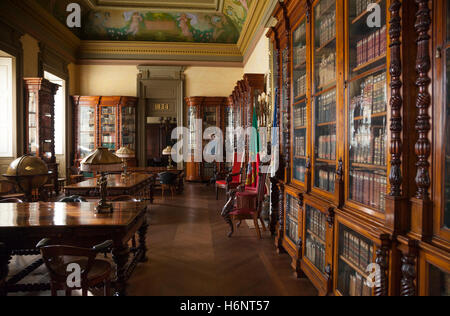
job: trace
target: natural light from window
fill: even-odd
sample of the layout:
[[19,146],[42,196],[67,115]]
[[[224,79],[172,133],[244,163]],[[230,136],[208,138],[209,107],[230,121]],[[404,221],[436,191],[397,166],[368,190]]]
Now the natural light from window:
[[66,102],[65,97],[66,94],[65,89],[65,80],[62,79],[48,72],[44,72],[44,77],[51,82],[60,86],[55,97],[55,155],[64,155],[65,151],[64,149],[65,145],[65,106]]
[[0,126],[0,157],[13,157],[13,97],[14,93],[13,88],[13,57],[1,57],[7,55],[0,51]]

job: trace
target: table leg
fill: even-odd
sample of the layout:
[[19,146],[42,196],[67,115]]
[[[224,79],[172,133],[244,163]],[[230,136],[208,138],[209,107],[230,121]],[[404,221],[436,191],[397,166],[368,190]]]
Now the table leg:
[[6,296],[7,294],[6,280],[8,275],[9,270],[8,266],[11,258],[11,252],[7,250],[5,245],[2,243],[0,243],[0,296]]
[[127,265],[129,257],[130,251],[128,245],[122,245],[124,244],[114,247],[112,252],[114,261],[116,265],[116,283],[115,296],[126,296],[127,276]]
[[149,194],[150,204],[153,204],[154,200],[154,188],[155,186],[153,182],[150,185],[150,189]]
[[147,262],[148,260],[147,255],[146,257],[147,250],[146,241],[146,237],[149,225],[148,226],[147,222],[144,222],[144,223],[141,227],[138,232],[139,238],[139,246],[140,258],[139,262]]

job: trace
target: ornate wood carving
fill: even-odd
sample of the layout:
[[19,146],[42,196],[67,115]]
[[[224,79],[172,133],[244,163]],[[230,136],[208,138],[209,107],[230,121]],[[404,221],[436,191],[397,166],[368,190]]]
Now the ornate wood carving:
[[332,228],[334,224],[335,212],[333,207],[331,207],[328,209],[327,216],[327,221],[330,229],[331,228]]
[[418,187],[415,198],[428,201],[430,199],[429,194],[429,190],[431,182],[429,171],[430,166],[429,159],[431,152],[431,144],[428,135],[431,129],[430,117],[428,113],[431,103],[431,96],[429,92],[429,86],[432,80],[429,76],[429,72],[431,68],[430,49],[429,43],[431,38],[429,34],[431,23],[431,15],[429,7],[429,0],[415,0],[418,7],[416,18],[415,29],[418,35],[417,44],[417,55],[416,68],[418,75],[416,82],[418,89],[418,94],[416,106],[418,111],[415,127],[418,133],[418,139],[415,148],[417,159],[417,166],[416,183]]
[[403,145],[401,136],[403,127],[402,120],[402,107],[403,101],[401,93],[401,89],[403,84],[401,80],[402,71],[401,48],[401,32],[402,28],[400,12],[402,4],[400,0],[393,0],[389,9],[391,13],[390,27],[389,32],[391,44],[390,43],[391,61],[390,67],[391,81],[390,85],[391,89],[391,98],[390,102],[391,112],[391,123],[390,127],[391,133],[391,145],[390,149],[391,157],[391,170],[389,180],[390,178],[391,189],[390,194],[391,196],[400,197],[402,194],[401,190],[402,180],[401,164],[402,148]]
[[379,280],[377,280],[377,286],[375,289],[375,296],[388,296],[388,279],[387,275],[388,269],[388,259],[390,247],[390,240],[389,235],[381,235],[382,243],[381,247],[377,250],[375,263],[379,265],[380,271]]
[[279,236],[283,236],[284,232],[284,184],[280,183],[278,183],[279,197],[279,216],[278,221],[279,219],[279,225],[278,229],[279,233]]
[[401,259],[401,264],[402,262],[401,269],[402,274],[401,283],[401,296],[416,296],[416,288],[415,284],[416,274],[416,253],[417,241],[410,241],[408,247],[408,253],[403,255]]

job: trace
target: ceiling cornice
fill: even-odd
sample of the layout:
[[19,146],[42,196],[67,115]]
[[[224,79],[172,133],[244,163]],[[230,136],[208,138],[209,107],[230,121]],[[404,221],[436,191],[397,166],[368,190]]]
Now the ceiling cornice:
[[[151,11],[172,12],[170,11],[181,12],[191,11],[197,12],[214,13],[223,12],[224,0],[210,0],[209,2],[201,1],[197,2],[192,0],[188,5],[180,1],[171,3],[170,1],[146,1],[132,0],[128,1],[102,0],[83,0],[88,7],[94,10],[146,10]],[[125,1],[129,4],[124,4]]]

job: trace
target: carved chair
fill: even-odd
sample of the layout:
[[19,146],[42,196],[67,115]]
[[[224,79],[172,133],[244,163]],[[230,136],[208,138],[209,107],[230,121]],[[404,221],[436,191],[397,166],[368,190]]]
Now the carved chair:
[[[41,252],[43,260],[50,274],[51,282],[51,290],[52,296],[57,296],[57,291],[62,290],[66,290],[66,296],[71,296],[73,290],[82,290],[82,295],[87,297],[89,289],[103,284],[104,288],[104,295],[109,297],[110,293],[111,274],[113,270],[111,264],[106,261],[96,259],[97,255],[106,251],[113,246],[113,241],[107,241],[90,249],[58,245],[50,245],[50,239],[44,239],[36,246]],[[73,264],[78,265],[81,269],[80,287],[69,288],[68,283],[68,279],[73,271],[70,266]]]
[[15,198],[9,198],[5,199],[0,199],[0,203],[4,204],[7,203],[24,203],[21,199]]
[[[227,237],[232,237],[235,230],[235,221],[239,221],[237,227],[238,229],[242,220],[253,220],[257,234],[260,239],[262,238],[261,231],[259,225],[259,221],[261,222],[263,230],[266,231],[266,227],[261,215],[265,194],[265,183],[267,178],[267,174],[259,173],[260,180],[255,195],[250,192],[231,190],[229,199],[223,209],[222,214],[225,220],[230,225],[231,230]],[[238,197],[237,193],[241,193],[241,197]],[[239,190],[243,190],[242,186]],[[249,200],[244,202],[243,200]]]
[[25,194],[21,193],[17,193],[16,185],[12,182],[7,180],[0,180],[0,199],[5,199],[12,198],[23,199],[25,198]]
[[231,171],[221,181],[220,179],[224,175],[219,172],[215,174],[216,182],[215,181],[216,189],[216,200],[219,200],[219,189],[225,190],[228,196],[230,190],[235,189],[241,185],[244,178],[243,174],[245,172],[243,167],[244,163],[242,158],[240,162],[238,159],[237,153],[235,153],[233,166]]

